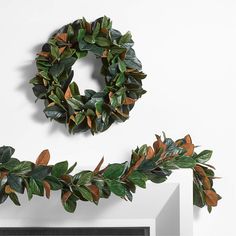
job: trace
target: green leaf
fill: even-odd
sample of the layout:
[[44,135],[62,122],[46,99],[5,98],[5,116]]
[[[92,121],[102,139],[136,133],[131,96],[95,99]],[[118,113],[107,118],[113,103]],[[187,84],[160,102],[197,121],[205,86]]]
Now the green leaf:
[[39,196],[43,196],[44,194],[44,190],[43,183],[39,180],[35,180],[37,179],[30,178],[29,186],[31,190],[32,194],[38,195]]
[[77,84],[75,83],[77,82],[73,82],[69,85],[72,95],[73,96],[80,95],[79,89]]
[[12,193],[9,194],[9,196],[12,201],[15,205],[20,206],[21,205],[18,198],[16,194],[12,192]]
[[148,148],[146,144],[144,145],[143,145],[139,148],[138,155],[141,156],[146,156],[147,154],[147,148]]
[[65,174],[66,174],[66,173],[68,169],[68,162],[66,161],[62,161],[64,162],[60,162],[56,164],[52,167],[52,170],[51,174],[56,177],[58,178]]
[[0,163],[3,163],[8,162],[15,151],[15,149],[9,146],[4,146],[0,147]]
[[109,165],[105,171],[103,175],[104,178],[113,180],[116,179],[120,178],[125,172],[127,168],[127,162],[126,162],[122,164],[120,164],[116,163],[112,164]]
[[180,168],[192,168],[196,165],[196,161],[192,158],[187,156],[181,156],[177,157],[174,161],[174,165],[175,164]]
[[85,199],[89,201],[93,201],[93,197],[91,193],[87,188],[83,186],[78,186],[80,187],[76,187],[76,191],[77,189]]
[[28,199],[29,200],[31,200],[33,196],[32,191],[27,180],[25,179],[24,178],[24,183],[27,191]]
[[51,167],[47,166],[41,166],[43,165],[39,166],[38,166],[34,168],[30,175],[31,175],[31,177],[35,179],[42,180],[47,176],[48,176],[51,171]]
[[53,45],[51,45],[51,56],[52,54],[53,58],[58,59],[60,55],[59,48],[57,46]]
[[45,115],[49,118],[54,119],[58,119],[64,117],[65,117],[66,114],[64,110],[60,107],[56,105],[54,106],[46,107],[44,110]]
[[101,114],[103,110],[103,106],[104,102],[103,101],[99,101],[95,103],[95,107],[97,112],[100,114]]
[[120,46],[121,45],[127,43],[129,43],[132,37],[131,33],[129,30],[127,33],[122,36],[121,37],[119,41]]
[[143,173],[139,171],[135,170],[137,171],[133,171],[129,176],[128,179],[136,185],[142,188],[146,188],[146,181],[148,180],[147,176]]
[[131,59],[127,59],[127,57],[124,61],[127,67],[139,70],[142,70],[142,65],[138,58],[135,57]]
[[78,42],[82,40],[80,39],[83,39],[85,35],[86,31],[85,29],[79,29],[77,37]]
[[76,55],[78,59],[82,58],[86,56],[87,56],[88,52],[89,51],[78,51],[77,53],[76,51]]
[[63,72],[65,68],[63,64],[59,63],[55,63],[57,64],[53,64],[49,71],[52,76],[55,77],[59,77]]
[[77,205],[76,201],[75,201],[68,199],[64,204],[63,202],[63,206],[64,208],[67,212],[72,213],[75,211]]
[[76,162],[67,170],[66,174],[69,174],[73,171],[77,164],[77,162]]
[[82,113],[78,113],[77,115],[76,113],[75,120],[76,125],[78,125],[82,123],[85,118],[85,114]]
[[67,102],[73,109],[77,110],[81,110],[82,109],[84,105],[81,101],[76,99],[73,97],[68,99],[67,98]]
[[109,187],[112,193],[113,193],[118,196],[123,197],[126,195],[126,190],[125,186],[121,183],[115,180],[112,180],[108,182]]
[[4,203],[8,197],[8,196],[4,191],[2,188],[0,191],[0,204]]
[[67,30],[67,34],[69,39],[70,39],[74,36],[74,32],[73,28],[69,23]]
[[102,47],[109,47],[111,42],[106,38],[104,37],[97,37],[96,40],[96,44]]
[[76,62],[77,58],[72,56],[72,57],[67,58],[63,59],[60,61],[60,66],[61,64],[64,69],[68,69],[72,67],[75,62]]
[[74,176],[75,181],[76,179],[76,184],[79,185],[85,185],[91,182],[92,178],[93,180],[94,173],[90,171],[83,171],[79,173]]
[[11,188],[17,192],[21,193],[25,193],[24,192],[23,180],[22,177],[20,177],[14,174],[9,174],[7,181]]
[[11,171],[15,168],[20,164],[20,161],[19,160],[15,158],[11,158],[8,162],[2,164],[3,167],[8,170]]
[[204,164],[205,163],[209,160],[210,160],[211,157],[213,152],[210,150],[205,150],[203,151],[196,156],[195,159],[198,163]]
[[49,96],[49,97],[53,102],[61,107],[62,107],[63,110],[64,108],[62,104],[61,105],[61,100],[56,96],[58,95],[52,94],[50,95]]
[[25,174],[29,173],[32,169],[33,165],[33,163],[28,161],[22,161],[24,162],[20,162],[20,164],[19,164],[12,170],[14,173],[21,174]]
[[84,39],[87,43],[94,44],[95,42],[95,38],[91,35],[85,35]]
[[46,180],[50,185],[52,190],[58,190],[62,188],[62,184],[56,177],[52,176],[48,176],[45,178],[45,182]]
[[119,58],[118,66],[121,73],[122,71],[122,73],[126,71],[126,66],[125,62],[120,59]]
[[100,24],[101,23],[97,22],[92,34],[93,38],[96,38],[100,31]]
[[125,73],[120,73],[116,81],[116,86],[120,87],[120,86],[124,84],[122,83],[124,83],[126,78],[124,74]]

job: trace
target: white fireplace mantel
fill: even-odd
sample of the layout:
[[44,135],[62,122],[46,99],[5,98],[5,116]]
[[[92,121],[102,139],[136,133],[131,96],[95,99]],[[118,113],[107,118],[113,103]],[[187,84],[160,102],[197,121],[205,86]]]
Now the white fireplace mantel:
[[9,201],[0,206],[1,213],[0,216],[0,227],[143,227],[145,226],[150,227],[150,236],[162,236],[166,235],[171,236],[177,235],[186,236],[192,236],[192,221],[193,217],[192,206],[192,174],[190,170],[179,170],[174,172],[171,176],[165,183],[159,184],[148,183],[146,189],[142,189],[138,188],[132,203],[123,200],[113,195],[110,199],[102,199],[98,206],[85,202],[79,202],[76,212],[72,214],[65,212],[63,208],[60,204],[60,194],[55,192],[52,195],[50,200],[36,196],[29,203],[25,195],[20,197],[21,207],[16,207]]

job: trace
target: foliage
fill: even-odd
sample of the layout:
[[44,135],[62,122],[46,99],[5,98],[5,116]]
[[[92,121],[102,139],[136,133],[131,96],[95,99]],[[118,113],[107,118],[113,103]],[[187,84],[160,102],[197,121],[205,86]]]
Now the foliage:
[[[37,99],[43,99],[45,102],[44,114],[49,118],[68,125],[69,132],[73,133],[90,130],[93,134],[98,132],[102,132],[109,128],[112,123],[116,121],[123,122],[129,118],[129,113],[138,99],[146,92],[142,87],[142,81],[146,76],[142,71],[142,66],[132,47],[134,43],[130,31],[123,35],[117,30],[113,29],[111,20],[105,16],[90,23],[83,18],[64,26],[44,44],[36,59],[36,64],[38,72],[34,78],[29,82],[33,84],[33,91]],[[84,91],[84,95],[80,94],[79,88],[76,82],[72,82],[73,76],[73,72],[72,67],[76,60],[85,57],[89,51],[102,61],[101,73],[104,77],[106,86],[103,90],[98,92],[88,89]]]
[[194,151],[194,146],[189,135],[174,142],[172,139],[166,138],[162,141],[161,137],[156,134],[156,140],[153,144],[153,147],[145,145],[136,148],[132,153],[130,162],[109,164],[106,168],[101,169],[104,159],[102,159],[93,171],[87,170],[82,171],[73,175],[71,173],[74,169],[76,165],[69,167],[67,161],[60,162],[54,165],[48,165],[50,154],[48,150],[44,150],[39,156],[34,163],[27,161],[21,161],[12,157],[14,150],[12,147],[6,146],[0,147],[0,203],[3,203],[8,197],[17,205],[21,205],[16,194],[27,192],[29,200],[35,195],[50,197],[51,191],[61,191],[61,200],[65,210],[69,212],[74,212],[77,205],[77,201],[89,201],[98,204],[100,198],[108,198],[112,193],[126,200],[132,201],[133,195],[137,186],[142,188],[146,188],[146,182],[149,180],[155,183],[159,183],[164,182],[174,169],[185,168],[189,168],[193,170],[193,203],[199,207],[207,206],[209,211],[216,206],[218,201],[221,197],[217,194],[213,187],[213,180],[215,177],[213,170],[215,168],[206,163],[211,157],[212,151],[206,150],[198,154]]

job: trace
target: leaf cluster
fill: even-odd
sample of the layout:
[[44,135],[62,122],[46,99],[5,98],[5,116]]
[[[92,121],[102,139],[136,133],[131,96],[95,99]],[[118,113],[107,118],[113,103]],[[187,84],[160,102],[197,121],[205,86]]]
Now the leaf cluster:
[[[113,29],[111,20],[105,16],[90,23],[84,18],[64,26],[43,45],[42,51],[38,53],[36,60],[36,64],[38,72],[30,82],[33,86],[33,91],[37,99],[43,99],[45,103],[44,114],[49,118],[68,125],[69,132],[73,133],[90,130],[93,134],[98,132],[102,132],[109,128],[114,121],[123,122],[129,118],[129,113],[138,99],[146,92],[142,87],[142,81],[146,76],[142,71],[142,66],[132,47],[134,43],[130,31],[123,35],[117,30]],[[89,53],[93,53],[102,63],[101,73],[104,77],[105,83],[105,88],[101,91],[97,92],[87,88],[82,95],[76,82],[72,81],[74,73],[72,67],[76,60],[84,57]]]

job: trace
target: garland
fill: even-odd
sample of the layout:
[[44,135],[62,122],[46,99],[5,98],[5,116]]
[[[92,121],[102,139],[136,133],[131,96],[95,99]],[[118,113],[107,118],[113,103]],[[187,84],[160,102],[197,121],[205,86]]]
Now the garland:
[[[44,44],[36,59],[36,64],[38,72],[34,78],[29,82],[33,84],[33,92],[38,99],[43,99],[45,103],[45,107],[44,112],[47,117],[67,125],[70,132],[74,133],[89,130],[93,133],[102,132],[109,128],[111,124],[116,121],[123,122],[129,118],[129,113],[138,99],[146,92],[142,87],[142,80],[147,76],[141,71],[142,67],[141,63],[136,56],[132,47],[134,43],[130,31],[123,35],[117,30],[113,29],[111,20],[105,16],[90,23],[83,18],[64,26]],[[72,67],[76,60],[85,57],[89,51],[102,61],[101,75],[104,75],[106,85],[104,89],[98,92],[88,89],[84,91],[84,95],[80,94],[78,86],[75,82],[72,82],[73,74]]]
[[61,200],[65,210],[69,212],[74,212],[78,201],[89,201],[98,204],[100,198],[109,198],[110,194],[112,193],[126,200],[132,201],[133,195],[137,186],[143,188],[146,186],[146,181],[150,180],[155,183],[160,183],[164,182],[173,170],[181,168],[191,168],[193,171],[193,204],[199,207],[207,206],[209,213],[221,198],[216,192],[213,187],[213,179],[216,178],[213,171],[214,167],[206,163],[211,157],[212,151],[207,150],[203,151],[198,154],[194,151],[195,146],[192,144],[191,137],[188,135],[174,142],[173,140],[164,136],[163,142],[161,137],[156,135],[156,140],[153,144],[153,147],[145,145],[136,148],[132,153],[130,162],[109,164],[106,168],[101,169],[104,159],[102,159],[93,171],[85,170],[73,175],[70,173],[75,169],[76,163],[69,168],[67,161],[60,162],[53,165],[48,165],[50,155],[48,150],[42,151],[35,163],[28,161],[20,161],[12,156],[14,152],[13,148],[9,146],[0,147],[0,203],[2,203],[9,197],[16,205],[20,205],[17,195],[17,193],[23,194],[26,190],[29,201],[34,195],[50,197],[51,190],[61,190]]

